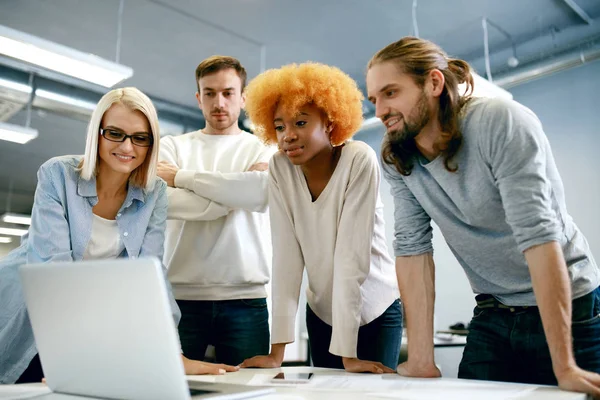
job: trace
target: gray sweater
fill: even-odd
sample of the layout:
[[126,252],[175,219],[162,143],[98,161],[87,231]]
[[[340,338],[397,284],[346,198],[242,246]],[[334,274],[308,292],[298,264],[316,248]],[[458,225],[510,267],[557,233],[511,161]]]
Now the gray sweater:
[[445,169],[442,156],[429,162],[418,155],[411,176],[401,176],[392,165],[383,164],[384,175],[390,184],[395,204],[395,233],[394,248],[396,256],[418,255],[432,251],[432,219],[440,228],[450,248],[467,275],[474,293],[485,293],[493,295],[506,305],[536,305],[529,272],[523,252],[531,247],[553,241],[560,243],[567,263],[572,284],[573,298],[581,297],[599,286],[600,274],[585,238],[567,212],[562,181],[557,170],[550,147],[539,120],[531,110],[514,101],[481,98],[472,100],[463,111],[460,125],[464,143],[454,159],[458,166],[458,171],[453,173]]

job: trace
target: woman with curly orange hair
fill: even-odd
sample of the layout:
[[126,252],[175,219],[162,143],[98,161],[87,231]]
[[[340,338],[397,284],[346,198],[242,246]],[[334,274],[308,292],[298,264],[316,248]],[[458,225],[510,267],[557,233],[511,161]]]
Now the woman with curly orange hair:
[[337,68],[315,63],[304,63],[267,71],[255,78],[247,88],[246,112],[267,143],[277,143],[280,150],[270,161],[269,201],[273,247],[273,317],[271,354],[247,359],[241,366],[274,368],[281,365],[286,344],[295,341],[295,321],[303,272],[306,267],[308,278],[306,320],[313,363],[318,367],[341,368],[354,372],[394,372],[398,362],[402,327],[402,316],[393,262],[388,253],[384,233],[383,206],[379,198],[380,173],[376,154],[366,143],[349,140],[362,124],[362,95],[354,80]]

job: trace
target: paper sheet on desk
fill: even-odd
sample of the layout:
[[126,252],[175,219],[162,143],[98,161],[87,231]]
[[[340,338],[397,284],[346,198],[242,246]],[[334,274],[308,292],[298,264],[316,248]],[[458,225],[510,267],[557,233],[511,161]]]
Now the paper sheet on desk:
[[338,391],[342,390],[355,391],[373,391],[399,388],[398,381],[392,380],[383,380],[381,375],[365,375],[361,374],[349,375],[315,375],[306,383],[273,383],[271,380],[274,376],[263,374],[257,374],[246,384],[256,386],[291,387],[296,387],[305,390],[317,390],[321,391],[326,390]]
[[397,385],[397,381],[391,380],[383,380],[381,375],[369,375],[358,374],[354,375],[333,376],[321,375],[314,376],[308,384],[303,386],[303,388],[310,388],[322,390],[324,389],[339,390],[368,391],[390,389]]
[[302,384],[284,383],[286,382],[278,383],[274,383],[271,381],[275,376],[272,374],[263,374],[257,373],[245,384],[252,386],[262,386],[285,387],[294,387],[301,386],[305,387],[308,384]]
[[19,385],[9,386],[8,385],[2,387],[0,394],[0,400],[13,400],[26,399],[45,394],[51,393],[50,389],[46,386]]
[[399,385],[386,389],[391,390],[384,393],[368,393],[367,396],[371,397],[404,400],[481,400],[479,399],[492,400],[518,399],[534,391],[534,387],[512,385],[500,385],[485,383],[437,381],[430,381],[421,383],[396,380]]
[[253,386],[291,387],[296,387],[305,390],[347,390],[360,391],[385,389],[385,387],[394,385],[394,381],[385,382],[381,379],[381,375],[362,375],[358,374],[350,376],[315,375],[306,383],[272,383],[273,375],[257,374],[246,384]]

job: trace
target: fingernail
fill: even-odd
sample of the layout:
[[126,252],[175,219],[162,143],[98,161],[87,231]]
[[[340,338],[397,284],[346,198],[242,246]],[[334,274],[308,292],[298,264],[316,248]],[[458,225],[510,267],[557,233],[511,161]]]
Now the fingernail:
[[225,374],[226,373],[225,369],[219,369],[219,374]]

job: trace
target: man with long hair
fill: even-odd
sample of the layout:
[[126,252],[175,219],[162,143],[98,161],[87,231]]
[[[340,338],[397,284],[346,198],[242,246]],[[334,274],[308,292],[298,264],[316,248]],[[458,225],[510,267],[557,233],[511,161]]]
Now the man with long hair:
[[[398,373],[408,376],[435,377],[441,375],[435,365],[433,347],[434,270],[431,219],[439,226],[449,246],[468,276],[477,301],[459,371],[459,378],[494,380],[558,385],[564,389],[600,395],[600,274],[585,238],[566,211],[563,185],[541,124],[532,111],[514,101],[471,97],[473,81],[468,62],[450,58],[437,45],[422,39],[406,37],[378,51],[369,62],[367,76],[368,97],[376,105],[376,113],[387,128],[382,150],[384,174],[391,185],[395,204],[395,240],[396,270],[408,328],[408,361],[398,366]],[[466,83],[467,91],[461,94],[458,86]]]

